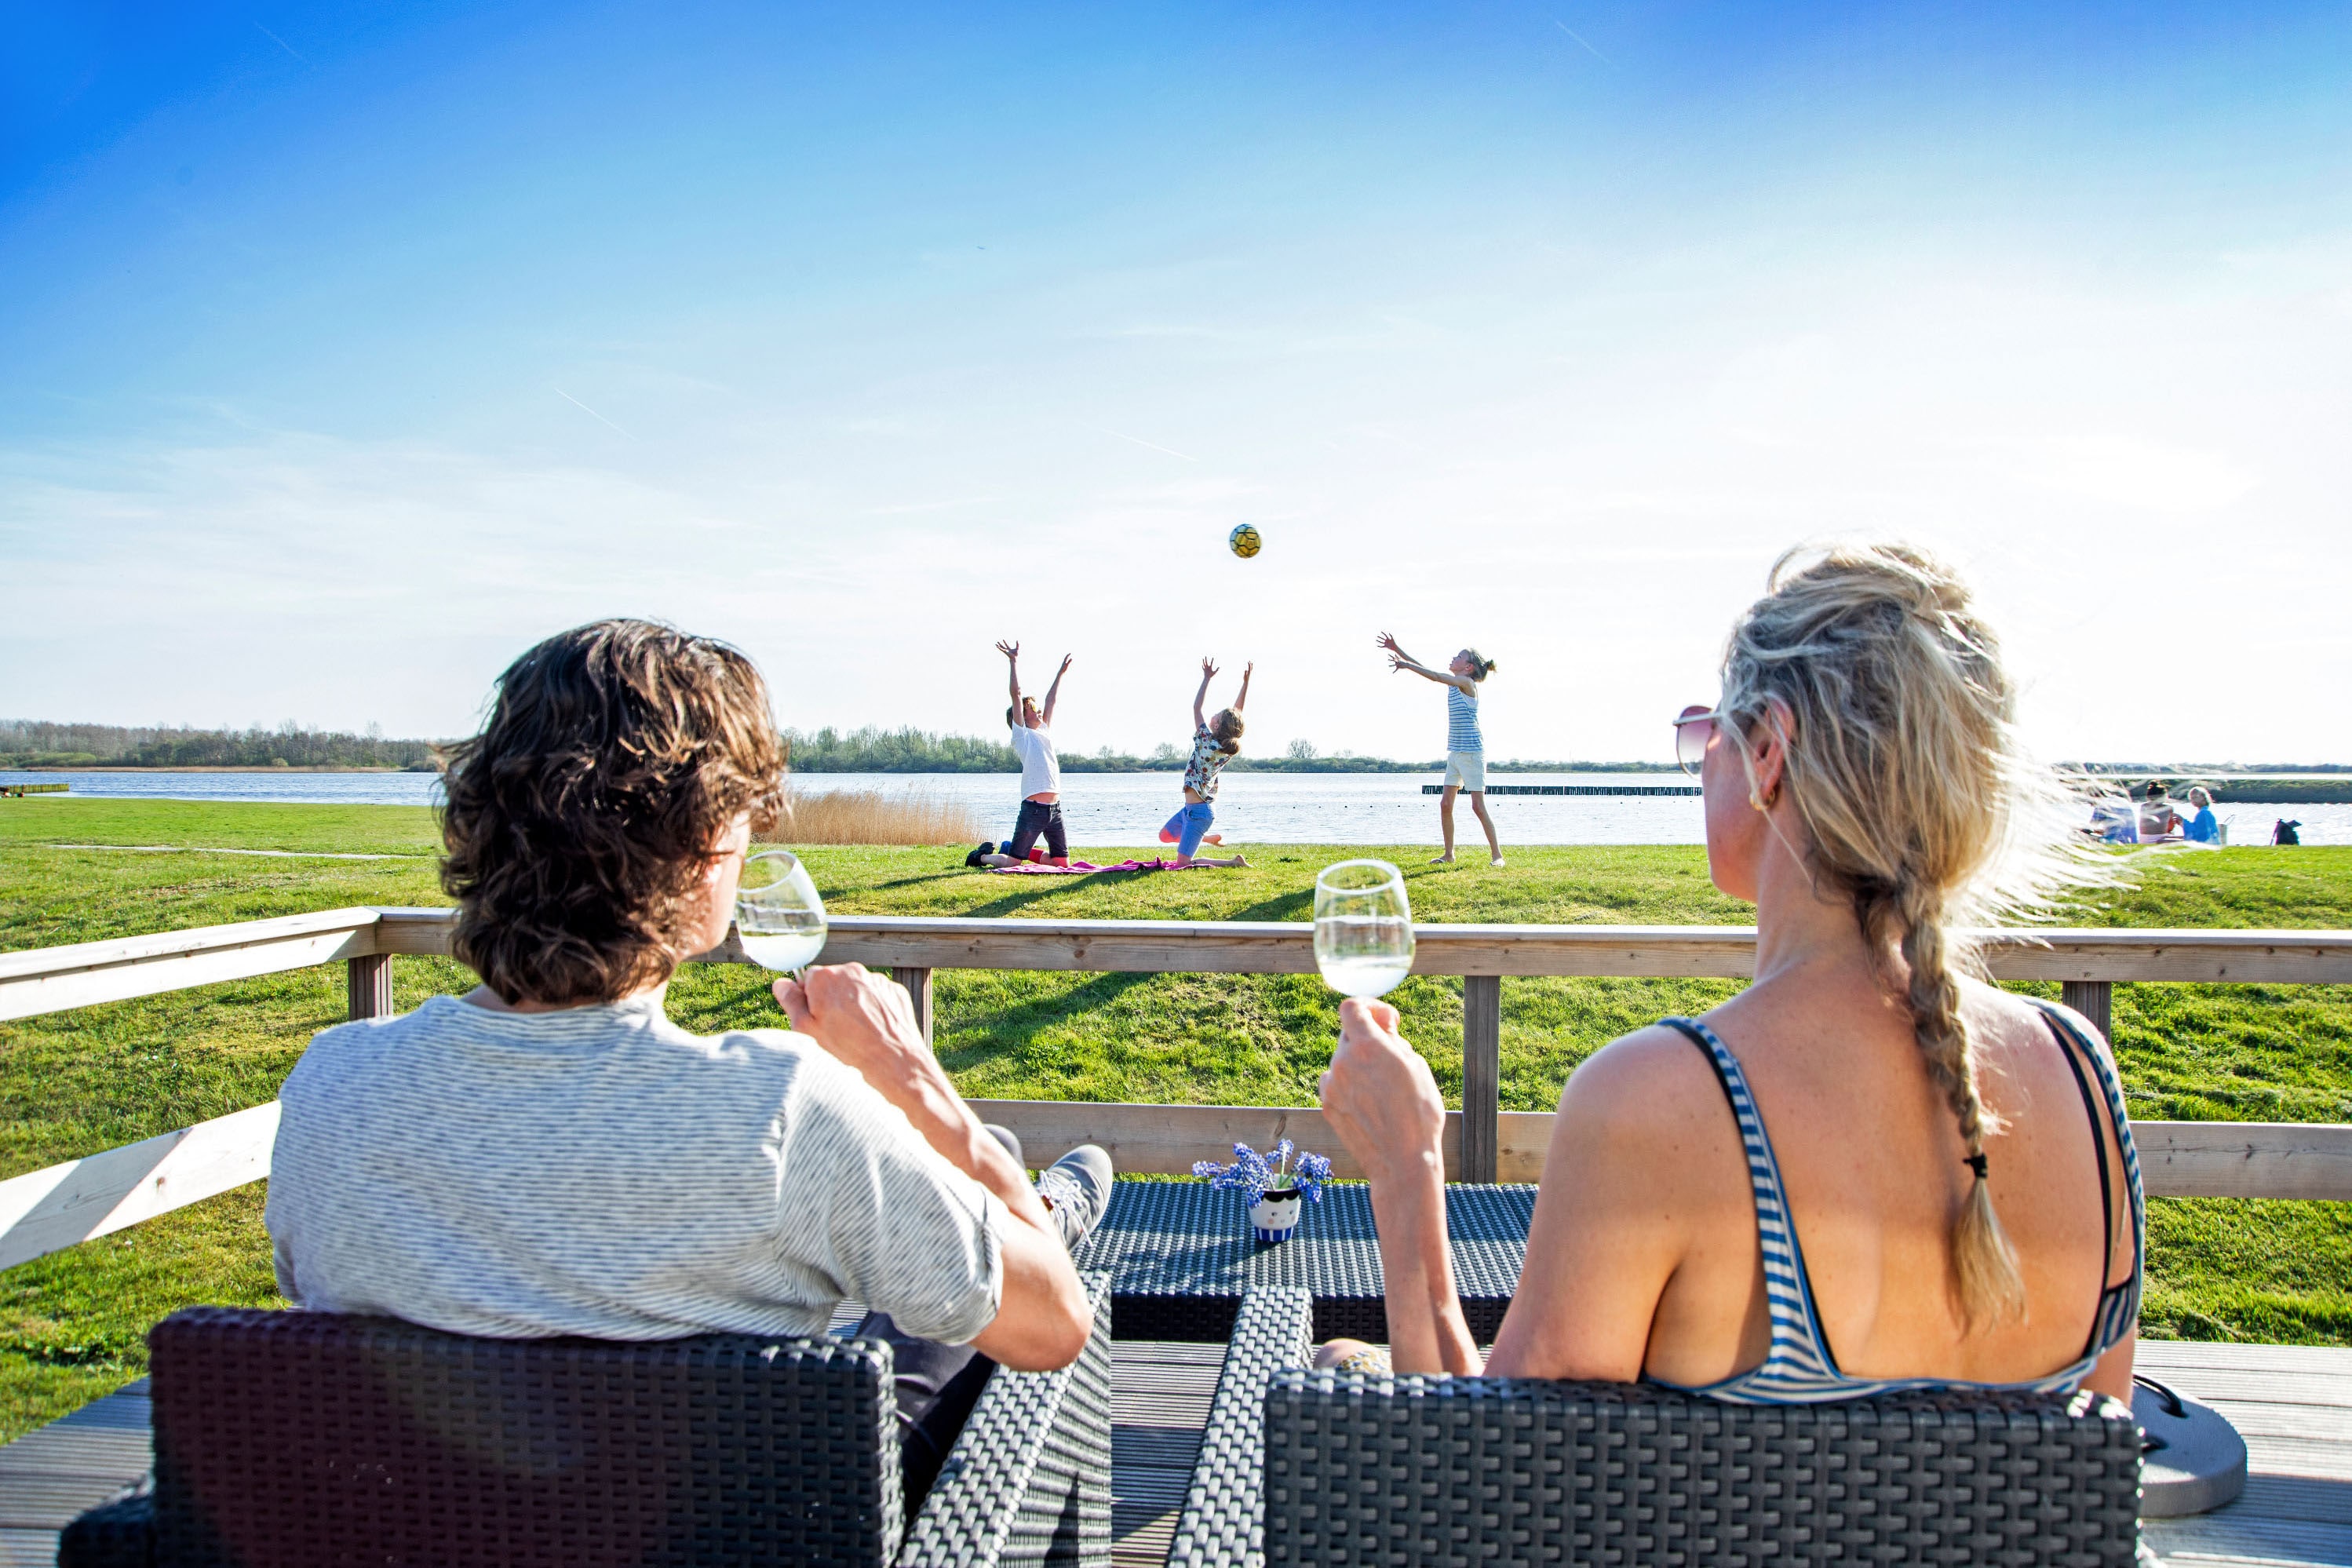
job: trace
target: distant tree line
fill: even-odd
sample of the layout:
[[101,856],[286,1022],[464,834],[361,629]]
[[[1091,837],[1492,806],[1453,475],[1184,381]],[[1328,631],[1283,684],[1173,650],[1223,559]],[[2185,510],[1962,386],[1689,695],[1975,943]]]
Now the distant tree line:
[[212,730],[180,727],[132,727],[15,720],[0,721],[0,766],[13,769],[97,767],[363,767],[432,771],[432,741],[385,738],[376,725],[364,734],[311,730],[289,721],[274,729]]
[[2284,763],[2247,764],[2236,763],[2059,763],[2060,771],[2075,771],[2096,775],[2135,774],[2161,779],[2195,778],[2211,774],[2299,773],[2336,774],[2352,773],[2352,763]]
[[[274,729],[214,730],[185,727],[131,727],[16,720],[0,721],[0,768],[152,767],[368,767],[432,771],[435,741],[387,738],[373,724],[365,734],[312,730],[289,721]],[[840,730],[829,726],[811,731],[785,730],[793,770],[800,773],[1018,773],[1019,760],[1003,740],[929,731],[915,728]],[[1350,754],[1324,754],[1306,740],[1294,740],[1278,754],[1258,754],[1247,749],[1229,765],[1235,772],[1318,773],[1437,773],[1444,760],[1409,761]],[[1165,742],[1146,757],[1103,747],[1090,752],[1064,752],[1060,765],[1068,773],[1181,771],[1188,750]],[[1672,764],[1513,760],[1490,763],[1491,771],[1672,771]]]
[[[785,731],[795,773],[1018,773],[1019,762],[1008,744],[1001,741],[905,728],[887,730],[870,727],[846,731],[828,727],[811,731]],[[1293,740],[1281,753],[1261,754],[1247,748],[1228,766],[1234,772],[1323,773],[1432,773],[1443,770],[1444,760],[1406,761],[1354,754],[1324,754],[1306,740]],[[1124,752],[1107,746],[1089,752],[1064,750],[1058,759],[1066,773],[1181,771],[1189,750],[1164,742],[1147,756]],[[1529,761],[1513,760],[1489,763],[1490,771],[1608,771],[1673,772],[1675,764]]]
[[[387,738],[373,724],[365,734],[313,730],[289,721],[273,729],[217,730],[185,727],[134,727],[0,719],[0,768],[147,767],[371,767],[431,771],[434,741]],[[787,731],[794,771],[804,773],[1018,773],[1018,760],[1005,741],[907,728],[824,729]],[[1232,770],[1290,773],[1429,773],[1442,770],[1444,760],[1410,761],[1348,754],[1324,754],[1303,738],[1271,755],[1247,749],[1231,765]],[[2308,763],[2185,767],[2179,763],[2065,763],[2086,773],[2176,779],[2212,773],[2284,772],[2352,774],[2352,764]],[[1060,765],[1069,773],[1179,771],[1185,765],[1187,750],[1165,742],[1146,756],[1103,747],[1092,752],[1065,752]],[[1488,763],[1491,772],[1674,772],[1673,763],[1510,759]]]

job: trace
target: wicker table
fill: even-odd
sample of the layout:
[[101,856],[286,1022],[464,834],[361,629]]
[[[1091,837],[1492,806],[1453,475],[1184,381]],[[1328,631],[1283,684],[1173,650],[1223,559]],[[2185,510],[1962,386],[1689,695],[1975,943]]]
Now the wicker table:
[[[1315,1298],[1314,1333],[1319,1340],[1343,1335],[1386,1341],[1382,1276],[1368,1187],[1357,1183],[1330,1186],[1320,1203],[1309,1203],[1292,1239],[1273,1245],[1255,1242],[1240,1195],[1199,1183],[1120,1181],[1102,1223],[1076,1257],[1079,1268],[1113,1273],[1113,1331],[1118,1338],[1223,1342],[1231,1334],[1244,1291],[1256,1287],[1302,1287]],[[1517,1287],[1536,1192],[1533,1185],[1462,1185],[1447,1188],[1448,1221],[1455,1280],[1473,1334],[1490,1342]]]

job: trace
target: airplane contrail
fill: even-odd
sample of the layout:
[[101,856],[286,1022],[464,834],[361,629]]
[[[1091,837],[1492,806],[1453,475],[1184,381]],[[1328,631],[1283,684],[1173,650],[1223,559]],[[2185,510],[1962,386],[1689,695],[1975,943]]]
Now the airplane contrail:
[[558,395],[632,441],[637,438],[604,416],[557,386]]
[[1614,68],[1614,63],[1611,60],[1580,35],[1555,17],[1555,26],[1599,59]]
[[291,56],[306,65],[310,63],[282,38],[255,20],[253,25],[267,37]]
[[1151,442],[1105,427],[1096,427],[1102,433],[1189,462],[1199,463],[1199,458]]

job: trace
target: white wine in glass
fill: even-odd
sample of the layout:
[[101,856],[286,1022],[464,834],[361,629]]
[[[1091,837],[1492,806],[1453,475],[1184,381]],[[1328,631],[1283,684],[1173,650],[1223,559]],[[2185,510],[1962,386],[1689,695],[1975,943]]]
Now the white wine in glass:
[[747,858],[736,898],[736,923],[739,942],[746,955],[771,971],[797,973],[816,959],[826,942],[827,921],[822,901],[803,864],[788,850],[769,850]]
[[1315,902],[1315,949],[1318,968],[1327,984],[1344,995],[1367,999],[1383,994],[1402,982],[1411,971],[1414,951],[1411,910],[1402,875],[1396,866],[1375,858],[1339,862],[1325,868],[1317,879]]

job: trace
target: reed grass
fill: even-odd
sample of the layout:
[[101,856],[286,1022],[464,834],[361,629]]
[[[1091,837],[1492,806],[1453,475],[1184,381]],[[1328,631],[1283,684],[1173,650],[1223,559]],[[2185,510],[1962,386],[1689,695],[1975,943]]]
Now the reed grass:
[[976,843],[982,830],[976,814],[968,806],[921,790],[901,791],[858,787],[822,791],[791,790],[788,795],[789,816],[770,836],[778,841],[793,845],[932,846]]

